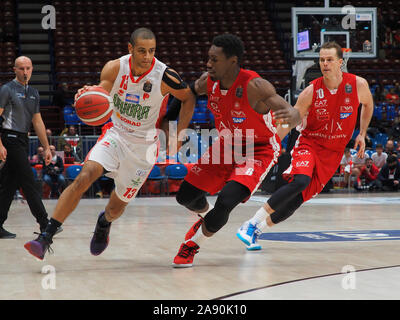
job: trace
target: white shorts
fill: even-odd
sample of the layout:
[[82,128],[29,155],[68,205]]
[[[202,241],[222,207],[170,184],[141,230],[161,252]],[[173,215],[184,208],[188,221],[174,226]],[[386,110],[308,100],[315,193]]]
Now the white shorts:
[[134,198],[139,190],[146,180],[152,169],[158,157],[158,141],[152,142],[148,142],[137,139],[129,139],[121,136],[116,129],[113,127],[106,131],[103,137],[99,139],[88,155],[86,160],[91,160],[97,162],[102,165],[105,170],[109,171],[106,176],[114,179],[115,187],[115,191],[118,197],[123,201],[128,202]]

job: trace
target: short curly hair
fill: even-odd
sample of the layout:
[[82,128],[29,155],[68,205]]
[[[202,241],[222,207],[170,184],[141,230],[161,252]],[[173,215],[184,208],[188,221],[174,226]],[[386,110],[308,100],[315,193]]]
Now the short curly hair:
[[240,64],[242,60],[244,52],[244,46],[242,40],[236,36],[232,34],[224,34],[214,37],[214,38],[212,42],[213,45],[218,47],[222,47],[222,49],[226,57],[229,58],[233,56],[237,56],[238,60],[238,64]]

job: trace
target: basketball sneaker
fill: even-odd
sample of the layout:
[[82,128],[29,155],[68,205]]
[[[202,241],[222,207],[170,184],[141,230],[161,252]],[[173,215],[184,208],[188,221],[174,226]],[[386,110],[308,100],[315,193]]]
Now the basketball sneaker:
[[185,237],[185,241],[189,240],[190,239],[195,235],[197,231],[200,227],[205,219],[200,216],[199,216],[200,218],[190,229],[186,234]]
[[256,225],[251,223],[247,220],[238,230],[236,234],[236,235],[242,242],[246,244],[247,251],[248,250],[253,251],[257,250],[261,250],[262,246],[258,244],[258,238],[262,233],[262,232]]
[[51,253],[53,252],[50,246],[51,243],[52,245],[52,240],[49,239],[48,235],[44,232],[40,233],[37,239],[27,242],[24,246],[27,251],[38,259],[43,260],[46,252],[48,251]]
[[110,222],[108,226],[104,227],[102,227],[99,223],[99,221],[100,217],[106,212],[103,212],[105,211],[101,212],[97,221],[95,229],[90,245],[90,250],[91,254],[96,256],[101,254],[107,247],[109,243],[109,235],[111,226]]
[[16,234],[10,232],[6,230],[1,226],[0,227],[0,239],[9,239],[16,238]]
[[[56,235],[61,232],[63,231],[63,229],[61,225],[60,227],[58,227],[54,235]],[[46,226],[42,227],[40,227],[40,231],[41,233],[45,232]],[[35,234],[37,233],[35,232],[34,232]]]
[[175,257],[173,262],[173,266],[176,268],[181,268],[192,267],[193,263],[194,255],[199,252],[198,251],[199,247],[195,242],[189,240],[189,241],[182,243],[178,253]]

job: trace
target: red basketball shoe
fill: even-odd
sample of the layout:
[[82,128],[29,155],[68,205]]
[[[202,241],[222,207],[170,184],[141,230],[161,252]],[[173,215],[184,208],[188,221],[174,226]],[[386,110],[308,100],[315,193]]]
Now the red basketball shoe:
[[198,250],[200,247],[194,242],[189,240],[188,242],[182,243],[178,253],[175,257],[173,263],[174,268],[179,268],[192,267],[193,263],[194,256],[197,252],[198,254]]

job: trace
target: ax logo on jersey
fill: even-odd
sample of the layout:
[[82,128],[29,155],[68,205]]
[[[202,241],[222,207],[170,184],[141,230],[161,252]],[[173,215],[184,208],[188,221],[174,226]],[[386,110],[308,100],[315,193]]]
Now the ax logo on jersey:
[[130,101],[136,101],[140,100],[140,96],[128,94],[126,96],[126,102],[122,101],[118,95],[119,94],[114,94],[114,100],[113,98],[114,105],[118,112],[116,112],[117,116],[124,122],[136,126],[140,126],[141,124],[125,117],[130,117],[140,121],[148,118],[149,113],[150,109],[150,106],[143,106],[138,103],[130,103]]

